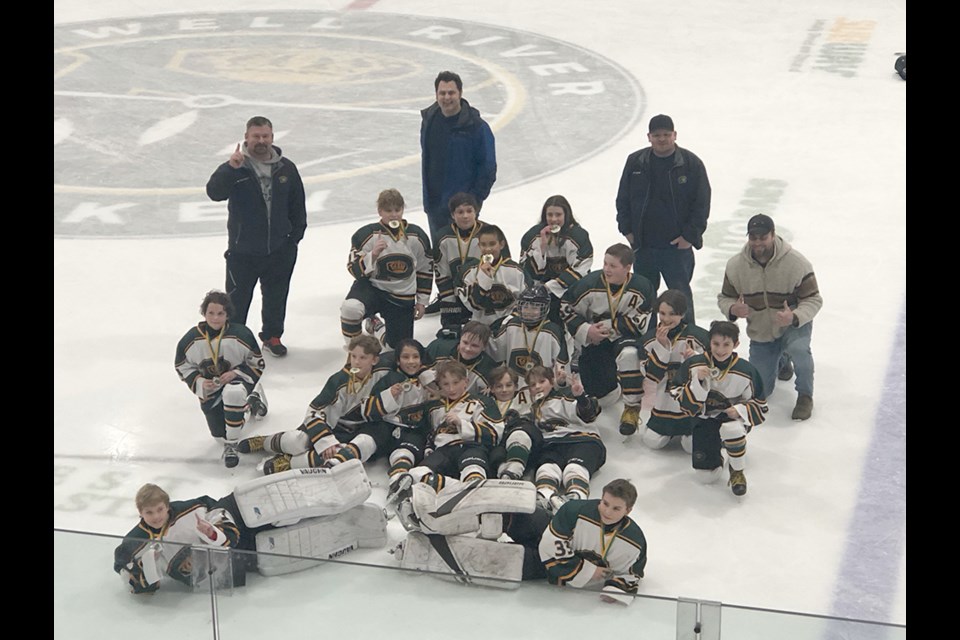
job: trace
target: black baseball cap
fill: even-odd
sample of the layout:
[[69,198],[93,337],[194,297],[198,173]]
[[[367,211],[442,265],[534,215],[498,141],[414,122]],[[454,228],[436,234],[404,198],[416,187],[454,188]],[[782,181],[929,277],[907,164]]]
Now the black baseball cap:
[[755,214],[749,221],[747,227],[747,235],[751,234],[764,235],[775,230],[774,221],[768,216],[764,214]]
[[649,123],[648,132],[652,133],[653,132],[659,130],[674,131],[674,124],[671,117],[663,114],[659,114],[651,118]]

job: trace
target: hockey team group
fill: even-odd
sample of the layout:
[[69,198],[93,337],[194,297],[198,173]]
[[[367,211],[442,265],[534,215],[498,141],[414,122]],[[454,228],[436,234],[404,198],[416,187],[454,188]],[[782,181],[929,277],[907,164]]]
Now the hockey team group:
[[[273,143],[273,123],[259,116],[248,121],[243,144],[209,178],[207,194],[228,204],[227,292],[210,291],[200,305],[203,318],[177,344],[175,370],[197,398],[212,436],[224,442],[224,465],[235,468],[241,455],[259,456],[264,476],[242,484],[226,498],[174,501],[159,487],[147,483],[135,497],[141,520],[116,551],[114,568],[135,593],[153,593],[165,575],[191,585],[198,580],[193,545],[256,552],[229,554],[233,584],[242,584],[248,568],[271,576],[305,567],[293,558],[329,558],[354,547],[386,544],[385,518],[396,514],[408,533],[399,555],[403,567],[450,575],[463,582],[516,585],[520,579],[546,579],[553,584],[598,589],[606,602],[632,602],[647,561],[647,542],[631,516],[638,491],[624,478],[611,481],[591,500],[591,480],[608,457],[596,418],[623,402],[618,431],[658,450],[676,441],[690,456],[696,478],[713,483],[725,473],[734,496],[746,494],[747,435],[766,418],[766,398],[777,381],[794,378],[798,396],[792,419],[808,420],[813,409],[812,321],[822,303],[811,264],[778,235],[771,217],[759,213],[748,221],[745,248],[729,260],[718,298],[724,318],[704,329],[695,324],[690,282],[709,212],[710,187],[703,164],[694,154],[677,146],[673,120],[661,114],[650,119],[649,146],[628,157],[616,199],[618,228],[628,242],[607,247],[597,270],[589,235],[561,194],[546,199],[537,222],[522,237],[516,262],[502,230],[479,215],[497,175],[493,134],[476,109],[462,98],[462,79],[445,71],[435,79],[436,102],[422,112],[421,147],[426,230],[404,219],[405,199],[395,188],[381,191],[376,203],[379,220],[361,227],[351,237],[347,270],[355,279],[339,310],[347,358],[310,403],[302,424],[287,432],[248,434],[247,418],[267,415],[263,352],[281,358],[287,351],[281,340],[289,284],[306,223],[304,187],[294,164]],[[371,488],[363,463],[384,458],[389,468],[387,506],[365,503]],[[441,329],[427,346],[413,338],[414,322],[439,310]],[[245,324],[256,283],[263,297],[260,341]],[[738,353],[741,317],[751,338],[749,360]],[[646,424],[639,417],[645,384],[654,397]]]

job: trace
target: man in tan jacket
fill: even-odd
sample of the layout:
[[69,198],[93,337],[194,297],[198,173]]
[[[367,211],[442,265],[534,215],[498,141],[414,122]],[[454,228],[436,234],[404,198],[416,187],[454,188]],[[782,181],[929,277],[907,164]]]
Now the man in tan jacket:
[[750,339],[749,360],[760,373],[765,397],[770,397],[776,383],[781,355],[786,354],[792,360],[796,374],[795,387],[799,395],[791,417],[798,422],[812,417],[814,362],[811,350],[812,321],[823,304],[811,263],[775,232],[774,220],[764,214],[757,214],[748,221],[748,242],[741,251],[728,261],[721,293],[717,296],[720,309],[732,322],[744,317],[747,321],[747,334]]

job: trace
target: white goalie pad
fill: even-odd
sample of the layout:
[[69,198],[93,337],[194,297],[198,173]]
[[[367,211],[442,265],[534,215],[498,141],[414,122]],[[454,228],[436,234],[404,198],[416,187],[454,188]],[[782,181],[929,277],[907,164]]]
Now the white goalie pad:
[[264,576],[274,576],[303,570],[319,565],[314,559],[334,559],[358,548],[378,548],[387,544],[386,521],[382,507],[368,503],[353,508],[341,514],[305,519],[294,525],[259,532],[256,537],[256,546],[258,554],[258,571]]
[[437,577],[457,582],[506,589],[517,589],[522,579],[524,549],[521,545],[497,542],[464,536],[452,536],[428,535],[418,532],[410,532],[404,542],[400,568],[433,572]]
[[234,492],[244,523],[252,529],[266,524],[281,526],[295,523],[305,518],[340,514],[364,502],[371,495],[371,486],[360,460],[350,460],[329,469],[323,468],[293,469],[255,479],[237,486]]
[[456,535],[474,532],[481,528],[481,515],[492,513],[534,513],[536,506],[536,488],[531,482],[517,480],[499,480],[489,479],[467,484],[461,484],[436,492],[426,484],[419,483],[412,486],[411,506],[419,522],[418,528],[425,533],[448,535]]

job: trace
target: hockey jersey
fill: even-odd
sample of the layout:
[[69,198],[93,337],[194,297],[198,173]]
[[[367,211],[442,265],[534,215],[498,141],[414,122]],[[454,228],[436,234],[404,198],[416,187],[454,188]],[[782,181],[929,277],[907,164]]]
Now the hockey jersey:
[[453,222],[441,232],[434,249],[435,259],[434,267],[436,283],[439,297],[443,299],[456,295],[456,288],[462,285],[462,266],[470,258],[480,258],[480,252],[478,242],[478,234],[482,225],[478,220],[472,229],[462,230]]
[[226,323],[222,329],[218,331],[210,328],[206,322],[200,322],[197,326],[190,329],[181,339],[176,347],[175,368],[180,378],[201,401],[214,401],[219,399],[220,389],[208,393],[203,386],[204,380],[212,379],[228,371],[235,370],[240,378],[254,387],[262,375],[265,364],[258,342],[246,326],[236,323]]
[[492,397],[484,395],[478,395],[468,392],[455,401],[444,399],[436,399],[429,402],[424,406],[424,425],[429,428],[432,435],[433,448],[438,449],[444,446],[475,443],[488,447],[494,447],[503,436],[504,426],[497,404]]
[[535,327],[527,327],[519,317],[511,315],[500,320],[491,327],[492,335],[486,350],[494,360],[505,364],[520,376],[524,376],[529,369],[541,365],[551,368],[557,363],[565,367],[569,361],[565,336],[561,327],[553,322],[545,320]]
[[543,225],[537,224],[525,233],[521,241],[521,254],[520,263],[532,281],[542,282],[551,293],[558,298],[562,297],[567,288],[590,272],[593,260],[593,248],[586,230],[576,224],[569,225],[556,234],[551,234],[545,251],[541,246],[540,233]]
[[599,499],[587,500],[573,500],[562,505],[541,537],[539,552],[547,572],[548,581],[552,584],[585,587],[599,567],[609,568],[613,575],[603,583],[602,591],[614,594],[635,594],[647,560],[647,544],[641,528],[628,515],[613,525],[604,525],[599,514]]
[[462,359],[459,353],[457,340],[438,338],[428,345],[426,351],[434,365],[420,376],[422,384],[430,384],[436,381],[436,365],[446,360],[455,360],[462,363],[468,369],[468,386],[467,391],[476,394],[483,394],[487,392],[490,383],[489,378],[491,371],[499,365],[487,352],[481,352],[479,356],[469,361]]
[[678,371],[688,349],[693,351],[695,355],[703,354],[709,342],[708,332],[698,326],[682,322],[668,332],[667,337],[671,343],[669,348],[656,340],[656,325],[652,326],[643,339],[644,347],[647,353],[645,365],[645,377],[657,384],[656,394],[648,425],[653,426],[654,430],[665,435],[673,435],[676,428],[684,432],[684,424],[689,420],[689,416],[681,407],[677,399],[668,392],[668,384]]
[[597,399],[585,394],[575,398],[568,388],[554,388],[543,398],[533,398],[530,407],[529,416],[542,432],[545,441],[550,442],[562,441],[567,442],[577,442],[601,439],[599,429],[594,423],[601,411]]
[[495,264],[492,277],[480,269],[481,260],[477,258],[469,258],[464,263],[462,269],[462,286],[457,289],[459,297],[466,308],[473,313],[470,319],[489,325],[510,313],[514,306],[518,297],[526,286],[526,276],[520,266],[513,260],[502,258]]
[[[368,278],[374,287],[385,292],[392,300],[399,304],[417,302],[427,305],[432,287],[433,275],[432,253],[428,235],[419,227],[401,219],[401,226],[395,230],[379,221],[360,228],[351,238],[351,248],[347,269],[355,279]],[[373,261],[372,256],[373,248],[380,239],[386,241],[386,247]]]
[[621,285],[609,285],[601,269],[590,273],[569,287],[562,299],[561,313],[568,330],[578,345],[587,345],[586,338],[589,325],[600,322],[613,331],[607,339],[614,341],[623,338],[639,338],[646,332],[651,316],[655,295],[649,280],[634,273]]
[[332,430],[337,429],[352,432],[365,421],[363,414],[364,405],[377,381],[388,372],[384,370],[375,370],[365,378],[359,380],[346,366],[330,377],[320,393],[311,402],[307,410],[304,420],[299,429],[306,432],[315,451],[320,452],[338,443]]
[[[160,577],[167,576],[191,586],[192,562],[191,545],[205,545],[219,547],[236,547],[240,539],[240,531],[233,515],[207,495],[191,500],[170,502],[168,522],[160,529],[152,529],[142,518],[138,525],[127,534],[114,553],[114,571],[126,577],[136,593],[155,591],[159,586]],[[212,540],[197,529],[198,518],[212,525],[216,537]]]
[[[755,426],[764,421],[767,407],[759,374],[749,362],[742,359],[735,353],[725,362],[715,362],[709,352],[691,358],[682,363],[670,386],[670,390],[685,413],[702,418],[720,417],[724,422],[727,418],[721,416],[729,406],[735,407],[748,432]],[[711,374],[701,381],[696,370],[707,367]]]

